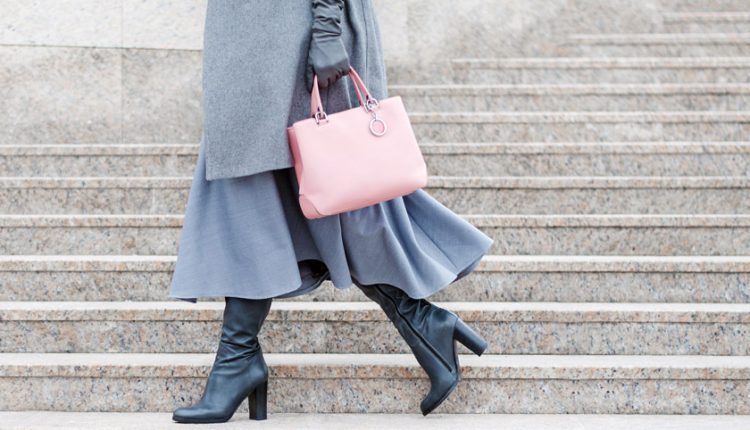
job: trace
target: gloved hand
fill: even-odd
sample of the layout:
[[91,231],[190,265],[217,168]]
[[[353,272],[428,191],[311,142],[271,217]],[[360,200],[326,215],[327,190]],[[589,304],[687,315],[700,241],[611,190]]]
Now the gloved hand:
[[312,0],[312,12],[313,18],[311,42],[307,60],[306,79],[308,90],[312,91],[313,74],[317,74],[320,88],[326,88],[332,85],[343,76],[348,74],[350,65],[348,54],[342,40],[342,27],[341,23],[345,0]]

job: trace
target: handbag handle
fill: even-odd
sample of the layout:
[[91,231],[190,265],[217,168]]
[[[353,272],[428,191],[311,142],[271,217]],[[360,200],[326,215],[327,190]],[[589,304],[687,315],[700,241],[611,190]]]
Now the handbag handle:
[[[348,75],[354,84],[360,106],[361,106],[368,112],[375,106],[377,106],[377,100],[373,98],[361,78],[352,66],[350,66],[349,73]],[[320,95],[317,75],[314,75],[313,82],[313,87],[311,97],[311,117],[315,118],[317,123],[324,119],[327,121],[327,115],[324,109]],[[362,97],[362,93],[364,93],[365,97],[364,103]]]

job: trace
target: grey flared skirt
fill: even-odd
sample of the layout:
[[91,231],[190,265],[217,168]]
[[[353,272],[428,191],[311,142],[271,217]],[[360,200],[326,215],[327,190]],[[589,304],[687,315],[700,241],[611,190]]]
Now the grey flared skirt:
[[189,196],[176,265],[170,290],[170,297],[193,301],[198,298],[226,296],[253,299],[296,296],[312,291],[329,278],[336,288],[349,288],[356,281],[364,285],[383,283],[395,286],[414,298],[423,298],[431,295],[472,271],[492,245],[492,239],[421,190],[405,196],[357,210],[313,220],[305,219],[298,205],[296,177],[292,168],[268,171],[240,178],[207,181],[203,144],[202,143]]

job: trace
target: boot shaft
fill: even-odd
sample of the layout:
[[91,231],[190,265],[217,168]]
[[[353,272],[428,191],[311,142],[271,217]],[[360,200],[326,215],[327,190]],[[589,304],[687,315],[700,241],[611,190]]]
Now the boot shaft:
[[453,335],[457,317],[451,312],[432,304],[428,301],[423,299],[413,299],[401,290],[393,286],[385,284],[380,284],[364,286],[356,284],[367,297],[379,304],[407,343],[417,359],[424,368],[435,368],[436,373],[445,370],[452,372],[456,371],[454,352]]
[[219,356],[232,357],[239,355],[253,355],[261,350],[258,340],[258,335],[271,307],[272,299],[256,300],[226,297],[221,337],[219,347]]

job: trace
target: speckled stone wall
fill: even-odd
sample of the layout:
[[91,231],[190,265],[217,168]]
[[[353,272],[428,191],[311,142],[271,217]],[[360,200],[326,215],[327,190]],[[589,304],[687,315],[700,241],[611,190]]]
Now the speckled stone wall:
[[[199,140],[201,125],[200,105],[201,51],[205,0],[39,0],[31,2],[0,0],[0,80],[4,83],[0,100],[0,144],[180,142],[194,143]],[[575,11],[583,0],[465,0],[458,2],[447,0],[376,0],[390,82],[428,80],[434,82],[449,78],[445,60],[458,57],[510,56],[523,53],[552,52],[549,42],[553,33],[569,30],[570,25],[581,25]],[[600,13],[587,14],[598,20],[606,14],[609,5]],[[627,26],[627,14],[621,13],[622,26]]]
[[[0,0],[0,81],[4,84],[0,91],[0,144],[131,143],[198,143],[201,131],[201,47],[206,0],[39,0],[33,1]],[[661,23],[656,12],[690,7],[693,0],[644,0],[640,1],[560,0],[374,0],[378,11],[390,83],[445,82],[470,77],[460,71],[454,73],[450,59],[469,58],[561,55],[559,42],[572,32],[625,32],[658,27]],[[730,9],[741,4],[741,0],[720,0],[715,7]]]

